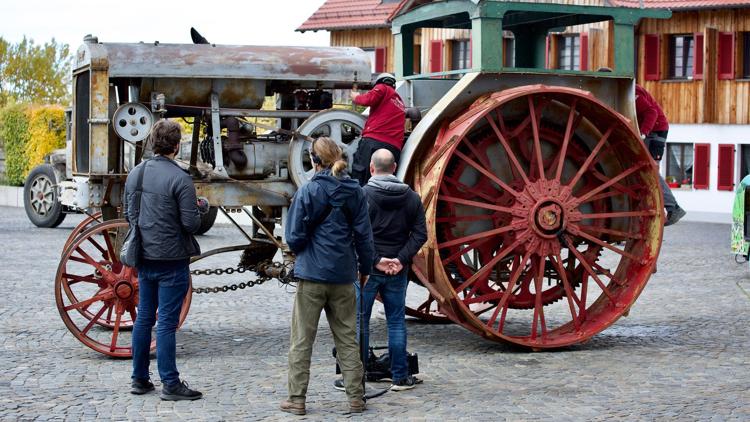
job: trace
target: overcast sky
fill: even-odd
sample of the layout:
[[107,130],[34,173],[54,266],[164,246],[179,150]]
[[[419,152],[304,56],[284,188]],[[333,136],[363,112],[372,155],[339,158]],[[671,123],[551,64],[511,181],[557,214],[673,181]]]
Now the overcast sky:
[[151,42],[157,40],[163,43],[191,43],[189,28],[194,25],[211,43],[224,44],[311,46],[324,46],[329,44],[329,33],[325,31],[298,33],[293,31],[304,22],[325,0],[274,0],[270,1],[252,0],[239,1],[217,0],[200,1],[192,0],[171,1],[139,0],[114,1],[110,0],[0,0],[0,36],[12,43],[19,41],[25,35],[40,44],[54,37],[57,41],[69,44],[72,51],[76,51],[84,36],[89,33],[96,35],[101,42]]

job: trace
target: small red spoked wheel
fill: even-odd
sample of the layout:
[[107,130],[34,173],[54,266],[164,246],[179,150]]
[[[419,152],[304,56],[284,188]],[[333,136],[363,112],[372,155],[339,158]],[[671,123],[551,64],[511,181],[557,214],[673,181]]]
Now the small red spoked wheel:
[[[58,310],[67,328],[76,338],[87,346],[101,353],[115,357],[132,357],[130,329],[137,316],[138,292],[138,279],[136,269],[125,266],[120,262],[116,247],[126,232],[129,223],[119,219],[96,224],[83,232],[74,240],[63,254],[57,272],[55,282],[55,294]],[[180,326],[185,319],[189,310],[193,288],[189,288],[182,306]],[[151,348],[155,347],[154,340]]]
[[415,183],[426,205],[429,239],[426,248],[429,252],[420,269],[435,273],[424,281],[445,300],[439,308],[453,321],[488,338],[538,349],[559,347],[583,342],[613,323],[630,308],[646,284],[658,256],[663,224],[662,200],[654,164],[630,122],[585,91],[561,87],[527,86],[491,94],[476,101],[465,114],[444,123],[433,148],[427,152],[415,174]]
[[64,253],[68,248],[76,239],[79,236],[85,231],[92,226],[103,221],[101,211],[93,214],[89,214],[73,229],[66,242],[61,252]]

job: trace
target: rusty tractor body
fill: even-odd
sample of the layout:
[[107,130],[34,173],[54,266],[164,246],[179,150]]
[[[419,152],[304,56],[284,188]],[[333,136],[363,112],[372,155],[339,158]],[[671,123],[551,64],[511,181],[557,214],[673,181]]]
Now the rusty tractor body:
[[[534,349],[556,348],[584,342],[626,314],[644,288],[659,256],[664,215],[656,167],[638,136],[634,105],[633,27],[642,17],[669,17],[665,11],[492,1],[453,0],[424,4],[394,19],[398,89],[407,106],[418,108],[425,116],[408,133],[397,175],[419,192],[427,214],[429,240],[413,261],[410,287],[423,296],[407,306],[409,315],[432,321],[453,321],[482,336]],[[91,38],[78,51],[75,71],[70,183],[60,193],[67,206],[102,211],[75,230],[65,248],[56,278],[56,294],[61,316],[72,333],[88,346],[108,355],[128,356],[131,348],[122,334],[136,318],[137,273],[119,263],[117,249],[127,225],[118,215],[126,171],[150,153],[146,136],[155,119],[183,118],[193,126],[188,156],[181,163],[193,176],[197,191],[234,221],[233,212],[245,213],[253,222],[249,233],[236,224],[246,239],[240,244],[209,251],[193,260],[193,284],[199,276],[253,272],[253,280],[221,287],[195,287],[198,293],[241,289],[275,278],[286,281],[289,265],[284,242],[273,230],[285,222],[286,208],[297,187],[309,180],[313,172],[308,153],[311,140],[321,135],[334,138],[351,161],[367,116],[332,106],[333,90],[369,85],[371,79],[369,57],[360,49],[143,44],[102,44]],[[605,73],[545,69],[545,40],[550,30],[610,20],[615,38],[614,71]],[[441,73],[413,74],[414,38],[423,28],[466,28],[472,33],[472,68]],[[203,267],[215,254],[240,253],[238,267],[212,269]],[[515,46],[514,64],[503,63],[501,36],[512,32]],[[265,97],[276,96],[276,110],[262,109]],[[247,120],[260,117],[277,119],[275,125]],[[185,299],[184,317],[190,304],[190,292]]]

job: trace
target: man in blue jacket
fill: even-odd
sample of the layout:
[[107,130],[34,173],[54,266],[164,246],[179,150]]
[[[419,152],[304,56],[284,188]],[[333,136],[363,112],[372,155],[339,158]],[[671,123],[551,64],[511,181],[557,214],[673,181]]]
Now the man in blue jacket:
[[342,371],[351,413],[364,412],[363,370],[356,337],[356,303],[354,281],[365,284],[372,268],[374,250],[371,227],[363,192],[358,183],[346,175],[346,162],[342,160],[342,151],[331,138],[320,138],[313,143],[310,154],[316,173],[310,182],[299,188],[291,203],[285,227],[285,241],[296,255],[294,274],[298,281],[292,317],[289,355],[288,398],[279,405],[282,411],[299,415],[306,414],[305,403],[310,373],[310,360],[321,311],[325,310],[327,320],[335,341],[338,361]]

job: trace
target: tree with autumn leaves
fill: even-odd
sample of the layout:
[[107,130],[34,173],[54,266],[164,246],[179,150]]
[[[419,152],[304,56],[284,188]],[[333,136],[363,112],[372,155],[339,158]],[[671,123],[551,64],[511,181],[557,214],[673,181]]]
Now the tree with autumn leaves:
[[69,102],[69,87],[71,58],[68,44],[58,44],[54,38],[50,41],[43,44],[37,44],[31,39],[24,37],[19,43],[11,44],[0,36],[0,107],[11,101],[38,104],[65,104]]
[[43,44],[37,44],[32,40],[25,37],[18,43],[13,44],[0,37],[0,147],[4,148],[6,157],[5,174],[0,175],[0,180],[15,185],[21,185],[29,171],[44,160],[44,156],[56,148],[64,147],[64,107],[70,103],[69,85],[71,71],[69,49],[66,44],[58,44],[54,39]]

